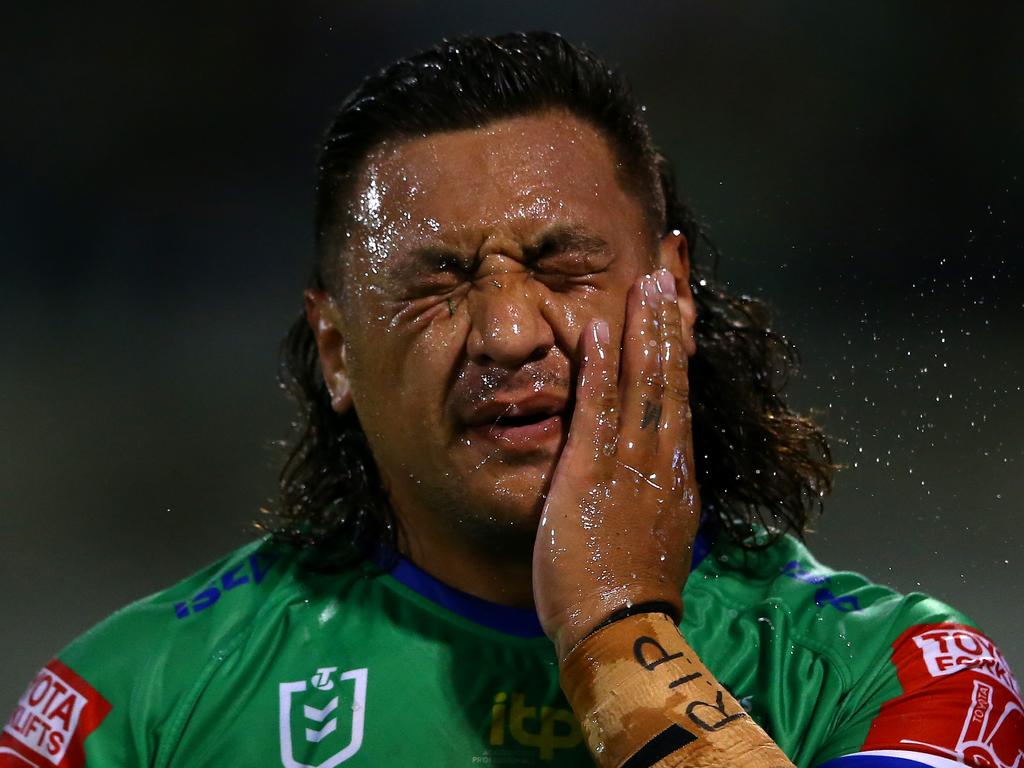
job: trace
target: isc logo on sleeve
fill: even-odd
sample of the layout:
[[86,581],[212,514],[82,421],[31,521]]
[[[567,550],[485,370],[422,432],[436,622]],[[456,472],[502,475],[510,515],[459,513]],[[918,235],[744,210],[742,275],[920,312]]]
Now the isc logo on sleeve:
[[[0,765],[52,765],[61,768],[73,768],[85,764],[82,743],[86,736],[98,727],[110,710],[110,704],[84,680],[60,661],[53,660],[43,668],[22,696],[0,736]],[[46,763],[39,763],[41,757]]]

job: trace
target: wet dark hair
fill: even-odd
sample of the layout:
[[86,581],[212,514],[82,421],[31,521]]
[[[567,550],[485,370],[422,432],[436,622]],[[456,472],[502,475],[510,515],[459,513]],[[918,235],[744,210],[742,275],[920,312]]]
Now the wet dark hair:
[[[490,37],[460,37],[393,64],[368,79],[342,103],[322,142],[316,184],[316,259],[310,287],[336,289],[346,228],[346,210],[367,157],[382,141],[483,125],[498,119],[563,108],[596,127],[609,142],[619,162],[620,182],[644,206],[654,237],[676,229],[683,231],[691,247],[691,287],[697,306],[697,352],[689,367],[695,461],[706,526],[748,548],[763,547],[787,531],[802,535],[831,485],[833,467],[825,435],[811,420],[790,411],[780,394],[796,362],[792,347],[770,327],[766,306],[753,298],[732,295],[713,279],[717,253],[702,232],[692,210],[680,199],[669,162],[655,151],[642,111],[624,78],[589,52],[552,33],[519,33]],[[300,408],[280,478],[280,506],[259,524],[279,539],[314,549],[338,563],[349,563],[374,554],[381,546],[394,550],[397,530],[366,438],[353,408],[341,416],[333,411],[320,368],[316,343],[303,313],[291,327],[282,348],[282,382]],[[702,262],[704,249],[713,263]]]

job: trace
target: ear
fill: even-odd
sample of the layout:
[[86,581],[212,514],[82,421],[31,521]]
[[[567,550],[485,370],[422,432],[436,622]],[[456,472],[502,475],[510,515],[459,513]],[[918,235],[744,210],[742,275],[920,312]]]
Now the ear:
[[326,291],[309,289],[304,292],[307,321],[313,333],[318,349],[321,370],[327,388],[331,395],[331,407],[337,413],[344,414],[351,408],[353,403],[347,365],[345,343],[343,335],[341,314],[332,298]]
[[696,307],[689,283],[690,264],[687,238],[678,230],[673,230],[662,237],[659,244],[658,266],[667,270],[674,276],[675,280],[682,323],[683,341],[687,356],[692,357],[696,352],[696,345],[694,329],[696,318]]

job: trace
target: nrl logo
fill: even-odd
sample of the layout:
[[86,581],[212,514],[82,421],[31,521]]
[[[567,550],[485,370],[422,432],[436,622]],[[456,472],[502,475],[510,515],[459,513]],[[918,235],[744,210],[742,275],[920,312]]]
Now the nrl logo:
[[[355,669],[337,674],[337,667],[319,668],[309,681],[308,680],[279,683],[279,719],[281,759],[284,768],[333,768],[349,759],[359,751],[363,738],[367,677],[367,668]],[[298,696],[302,701],[293,704]]]

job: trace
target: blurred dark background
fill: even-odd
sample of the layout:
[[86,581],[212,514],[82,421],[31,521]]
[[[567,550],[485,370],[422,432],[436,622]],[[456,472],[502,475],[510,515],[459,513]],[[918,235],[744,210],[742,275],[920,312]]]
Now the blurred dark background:
[[341,3],[205,3],[187,11],[181,4],[16,4],[5,8],[2,36],[0,147],[0,458],[0,709],[8,710],[36,669],[72,638],[126,602],[168,585],[254,535],[249,523],[274,494],[277,454],[270,442],[286,434],[292,410],[275,384],[277,344],[297,310],[310,256],[313,148],[332,108],[366,73],[446,35],[549,27],[588,45],[627,72],[647,107],[656,138],[676,161],[680,178],[724,254],[719,273],[737,290],[766,297],[803,358],[803,376],[789,387],[792,399],[824,420],[844,469],[811,545],[821,559],[906,590],[923,589],[965,610],[1002,645],[1019,676],[1024,672],[1024,538],[1019,521],[1024,488],[1024,339],[1022,177],[1024,170],[1024,4],[644,2],[407,3],[359,1]]

